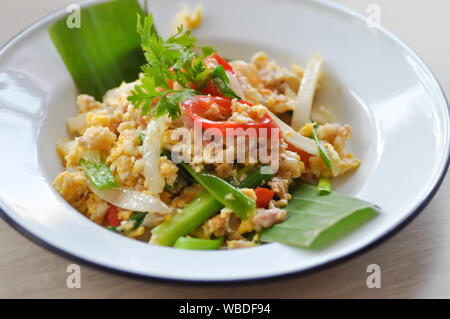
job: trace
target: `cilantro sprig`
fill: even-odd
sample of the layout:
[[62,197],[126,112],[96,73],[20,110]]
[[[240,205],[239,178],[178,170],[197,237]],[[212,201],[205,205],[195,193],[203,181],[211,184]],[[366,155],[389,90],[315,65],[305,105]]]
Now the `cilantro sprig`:
[[[142,68],[144,75],[141,79],[141,85],[136,85],[128,98],[135,108],[141,108],[142,115],[147,115],[151,112],[153,117],[159,117],[167,114],[174,120],[180,116],[180,110],[179,103],[197,94],[202,94],[192,88],[191,83],[199,90],[203,89],[210,77],[211,71],[206,67],[203,58],[215,51],[212,47],[195,47],[196,38],[191,35],[190,31],[183,32],[183,26],[178,27],[177,33],[165,41],[159,36],[155,28],[152,13],[141,22],[142,17],[138,16],[138,25],[137,30],[141,37],[142,46],[147,62]],[[177,89],[171,89],[171,84],[175,81],[182,87]],[[202,51],[202,56],[198,55],[195,49]]]

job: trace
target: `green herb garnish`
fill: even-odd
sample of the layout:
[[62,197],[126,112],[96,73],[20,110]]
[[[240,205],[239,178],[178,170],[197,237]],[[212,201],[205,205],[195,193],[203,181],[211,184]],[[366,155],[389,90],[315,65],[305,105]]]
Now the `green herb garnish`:
[[[213,51],[212,47],[200,47],[204,55],[200,56],[195,52],[195,37],[190,37],[190,31],[183,32],[183,26],[180,26],[177,33],[165,41],[158,35],[154,26],[153,16],[151,14],[142,21],[139,16],[137,30],[141,37],[143,50],[148,63],[141,68],[144,73],[141,85],[136,85],[128,99],[133,104],[135,108],[141,108],[142,114],[147,115],[154,104],[152,114],[155,118],[168,114],[174,121],[181,113],[179,103],[195,95],[200,93],[195,90],[201,90],[205,85],[209,79],[210,72],[207,68],[203,60],[205,55]],[[182,88],[177,90],[170,87],[175,80]]]

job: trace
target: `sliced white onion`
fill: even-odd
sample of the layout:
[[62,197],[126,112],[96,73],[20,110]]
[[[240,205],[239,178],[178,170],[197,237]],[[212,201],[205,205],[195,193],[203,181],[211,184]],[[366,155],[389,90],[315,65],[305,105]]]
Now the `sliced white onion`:
[[246,99],[246,96],[242,88],[242,87],[241,83],[236,74],[234,74],[230,71],[226,71],[228,77],[230,81],[229,85],[232,90],[240,97],[243,99]]
[[87,116],[88,113],[100,113],[113,114],[114,110],[114,107],[103,107],[105,108],[100,108],[89,111],[90,112],[81,113],[67,120],[67,125],[68,131],[72,134],[78,133],[76,134],[82,135],[87,128],[88,127]]
[[128,189],[118,189],[106,190],[100,191],[88,181],[88,185],[92,192],[93,192],[99,197],[107,202],[116,206],[120,208],[132,211],[145,212],[172,213],[173,209],[169,207],[163,202],[159,199],[151,195],[146,194],[141,192]]
[[293,112],[293,116],[291,125],[293,129],[297,131],[305,125],[310,119],[311,110],[315,93],[317,86],[322,70],[323,60],[318,53],[314,58],[307,63],[303,76],[299,89],[297,96],[296,105]]
[[69,133],[82,135],[85,130],[86,130],[88,125],[87,120],[87,113],[81,113],[67,120],[67,128],[69,132]]
[[290,144],[301,150],[302,150],[312,155],[317,156],[319,155],[318,148],[316,144],[313,140],[303,136],[297,132],[287,124],[280,119],[275,115],[271,111],[267,111],[278,126],[282,132],[284,139]]
[[159,194],[163,191],[165,184],[165,180],[160,171],[159,164],[163,134],[168,127],[170,120],[167,116],[156,118],[152,118],[148,124],[145,139],[143,145],[143,153],[144,175],[146,180],[146,184],[151,194]]

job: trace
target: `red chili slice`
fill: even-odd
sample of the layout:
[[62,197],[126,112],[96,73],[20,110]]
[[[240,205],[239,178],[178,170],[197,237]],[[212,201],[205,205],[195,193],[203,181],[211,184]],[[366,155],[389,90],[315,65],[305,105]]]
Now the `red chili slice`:
[[118,215],[118,207],[111,205],[107,212],[107,217],[109,222],[111,226],[116,227],[120,226],[121,222],[121,220]]
[[[219,113],[227,117],[231,116],[231,106],[232,100],[228,98],[213,96],[197,96],[182,102],[182,106],[190,118],[195,122],[200,123],[203,129],[207,129],[214,128],[219,130],[223,136],[231,135],[240,135],[234,130],[241,128],[245,131],[250,128],[254,128],[258,137],[264,133],[261,129],[266,129],[268,139],[272,137],[272,129],[277,130],[274,137],[281,138],[281,133],[279,128],[272,119],[269,114],[265,114],[262,119],[252,122],[242,123],[227,121],[219,121],[211,120],[205,117],[205,113],[210,109],[213,104],[216,104],[219,109]],[[240,103],[244,103],[250,106],[254,106],[246,101],[240,101]],[[234,129],[231,131],[229,130],[227,135],[227,129]]]
[[256,204],[257,207],[260,208],[267,208],[270,202],[273,198],[275,194],[276,193],[272,190],[265,188],[255,188],[254,191],[257,197]]

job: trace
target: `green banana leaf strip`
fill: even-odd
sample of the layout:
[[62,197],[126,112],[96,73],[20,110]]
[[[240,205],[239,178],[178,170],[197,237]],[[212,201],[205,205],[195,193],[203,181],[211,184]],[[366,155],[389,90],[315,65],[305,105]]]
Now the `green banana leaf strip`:
[[272,242],[278,242],[286,244],[304,247],[310,247],[321,233],[335,225],[342,220],[360,211],[370,209],[374,211],[375,205],[368,202],[332,191],[326,196],[319,195],[315,186],[314,186],[299,180],[291,191],[292,198],[287,207],[287,216],[285,221],[275,225],[271,228],[264,230],[261,236],[261,241]]
[[143,11],[137,0],[115,0],[86,8],[81,10],[80,23],[80,28],[69,28],[67,22],[69,17],[65,17],[51,26],[48,30],[51,38],[61,57],[72,76],[81,94],[93,95],[97,100],[101,100],[106,91],[119,85],[124,81],[129,82],[137,79],[141,68],[146,62],[141,46],[141,40],[136,30],[138,14],[143,15]]

